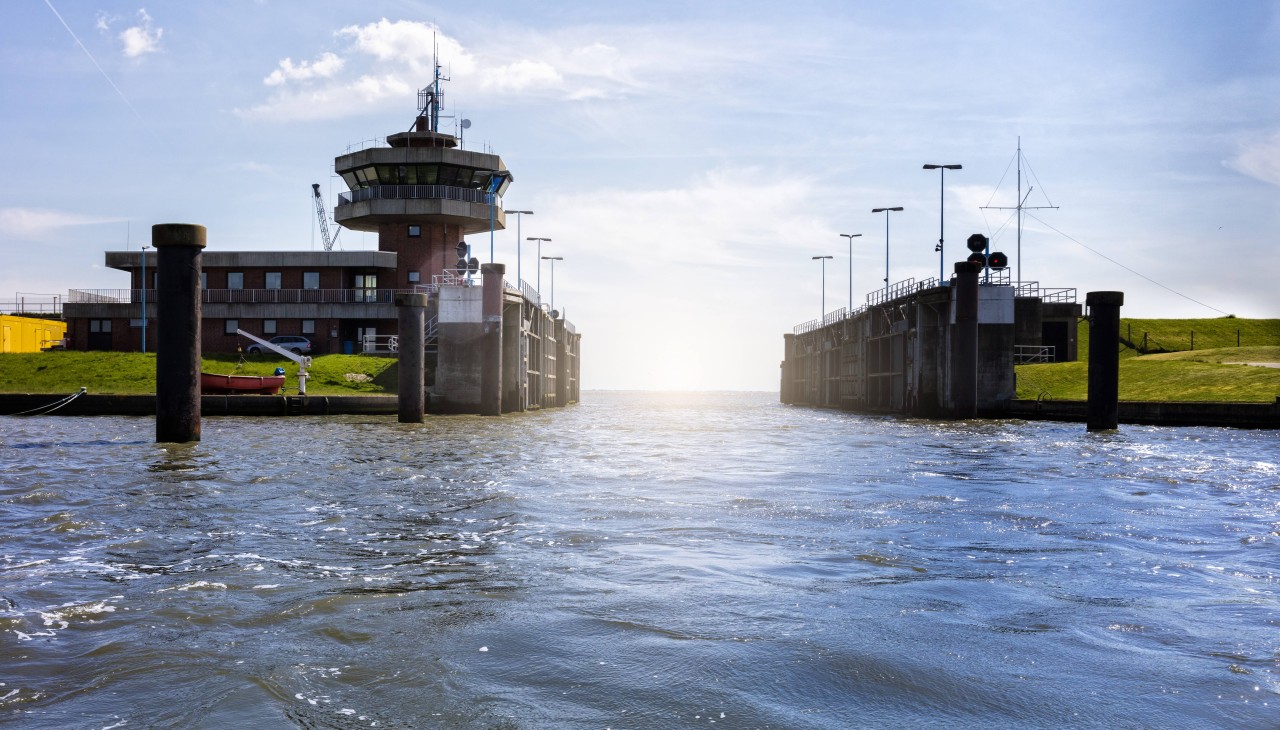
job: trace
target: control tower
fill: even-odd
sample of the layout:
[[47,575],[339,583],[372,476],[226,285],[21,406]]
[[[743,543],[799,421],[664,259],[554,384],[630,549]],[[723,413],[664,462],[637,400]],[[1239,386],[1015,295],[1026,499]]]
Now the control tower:
[[432,86],[419,92],[419,112],[411,131],[387,135],[385,147],[370,147],[336,157],[335,169],[350,189],[339,196],[333,220],[350,229],[378,233],[378,250],[397,253],[396,282],[377,282],[383,288],[410,288],[419,284],[430,284],[433,277],[455,269],[464,235],[505,229],[505,214],[499,203],[513,178],[498,155],[458,149],[458,137],[438,131],[441,107],[439,66]]

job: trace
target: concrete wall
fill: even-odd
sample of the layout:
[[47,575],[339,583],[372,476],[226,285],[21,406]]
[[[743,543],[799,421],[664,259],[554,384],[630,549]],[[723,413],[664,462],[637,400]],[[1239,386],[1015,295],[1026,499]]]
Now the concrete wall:
[[483,356],[483,288],[478,286],[465,287],[441,287],[438,301],[438,330],[439,353],[432,392],[439,400],[439,408],[444,412],[479,412],[481,401],[481,387]]

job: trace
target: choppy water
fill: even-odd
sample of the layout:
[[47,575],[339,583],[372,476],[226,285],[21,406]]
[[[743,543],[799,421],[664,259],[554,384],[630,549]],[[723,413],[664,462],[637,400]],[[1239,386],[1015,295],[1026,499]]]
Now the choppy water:
[[0,724],[26,728],[204,727],[410,728],[1280,727],[1280,441],[1274,432],[1124,427],[1117,434],[1088,434],[1080,424],[1001,422],[927,423],[783,407],[770,394],[591,394],[576,408],[500,419],[449,417],[410,427],[388,418],[204,419],[204,441],[190,446],[155,445],[151,419],[0,418]]

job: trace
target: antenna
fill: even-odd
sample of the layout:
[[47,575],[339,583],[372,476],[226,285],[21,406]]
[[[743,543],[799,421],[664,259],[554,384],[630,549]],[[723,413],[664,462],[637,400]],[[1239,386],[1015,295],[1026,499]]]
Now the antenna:
[[1026,196],[1022,194],[1021,186],[1022,174],[1022,157],[1020,139],[1019,135],[1016,155],[1017,161],[1017,205],[1012,207],[1004,206],[980,206],[980,209],[1013,210],[1017,211],[1017,223],[1016,227],[1017,237],[1017,283],[1019,287],[1022,281],[1021,272],[1021,247],[1023,214],[1023,210],[1058,209],[1058,206],[1025,206],[1025,202],[1034,186],[1028,188]]

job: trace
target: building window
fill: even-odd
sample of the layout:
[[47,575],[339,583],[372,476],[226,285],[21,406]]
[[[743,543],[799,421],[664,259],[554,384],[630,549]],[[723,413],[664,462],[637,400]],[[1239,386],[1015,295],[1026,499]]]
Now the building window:
[[227,277],[227,288],[231,290],[240,290],[244,288],[244,276],[243,272],[228,272]]
[[415,284],[420,282],[420,272],[416,271],[409,271],[408,274],[408,283]]
[[231,335],[236,335],[239,328],[237,319],[228,319],[224,321],[224,334]]
[[281,289],[281,272],[265,272],[265,289]]
[[358,274],[354,276],[355,301],[360,302],[377,302],[377,274]]
[[270,335],[274,336],[277,332],[277,321],[273,319],[263,320],[263,331],[264,335]]
[[421,233],[420,225],[414,224],[408,225],[408,236],[412,238],[420,237]]
[[301,332],[305,335],[313,335],[315,332],[315,320],[311,319],[305,319],[301,321]]
[[320,289],[320,272],[304,272],[303,277],[303,289]]
[[112,329],[111,327],[112,321],[108,319],[97,320],[92,318],[89,322],[89,333],[111,333]]
[[200,288],[203,290],[207,290],[208,286],[207,281],[207,272],[202,271],[200,275]]

